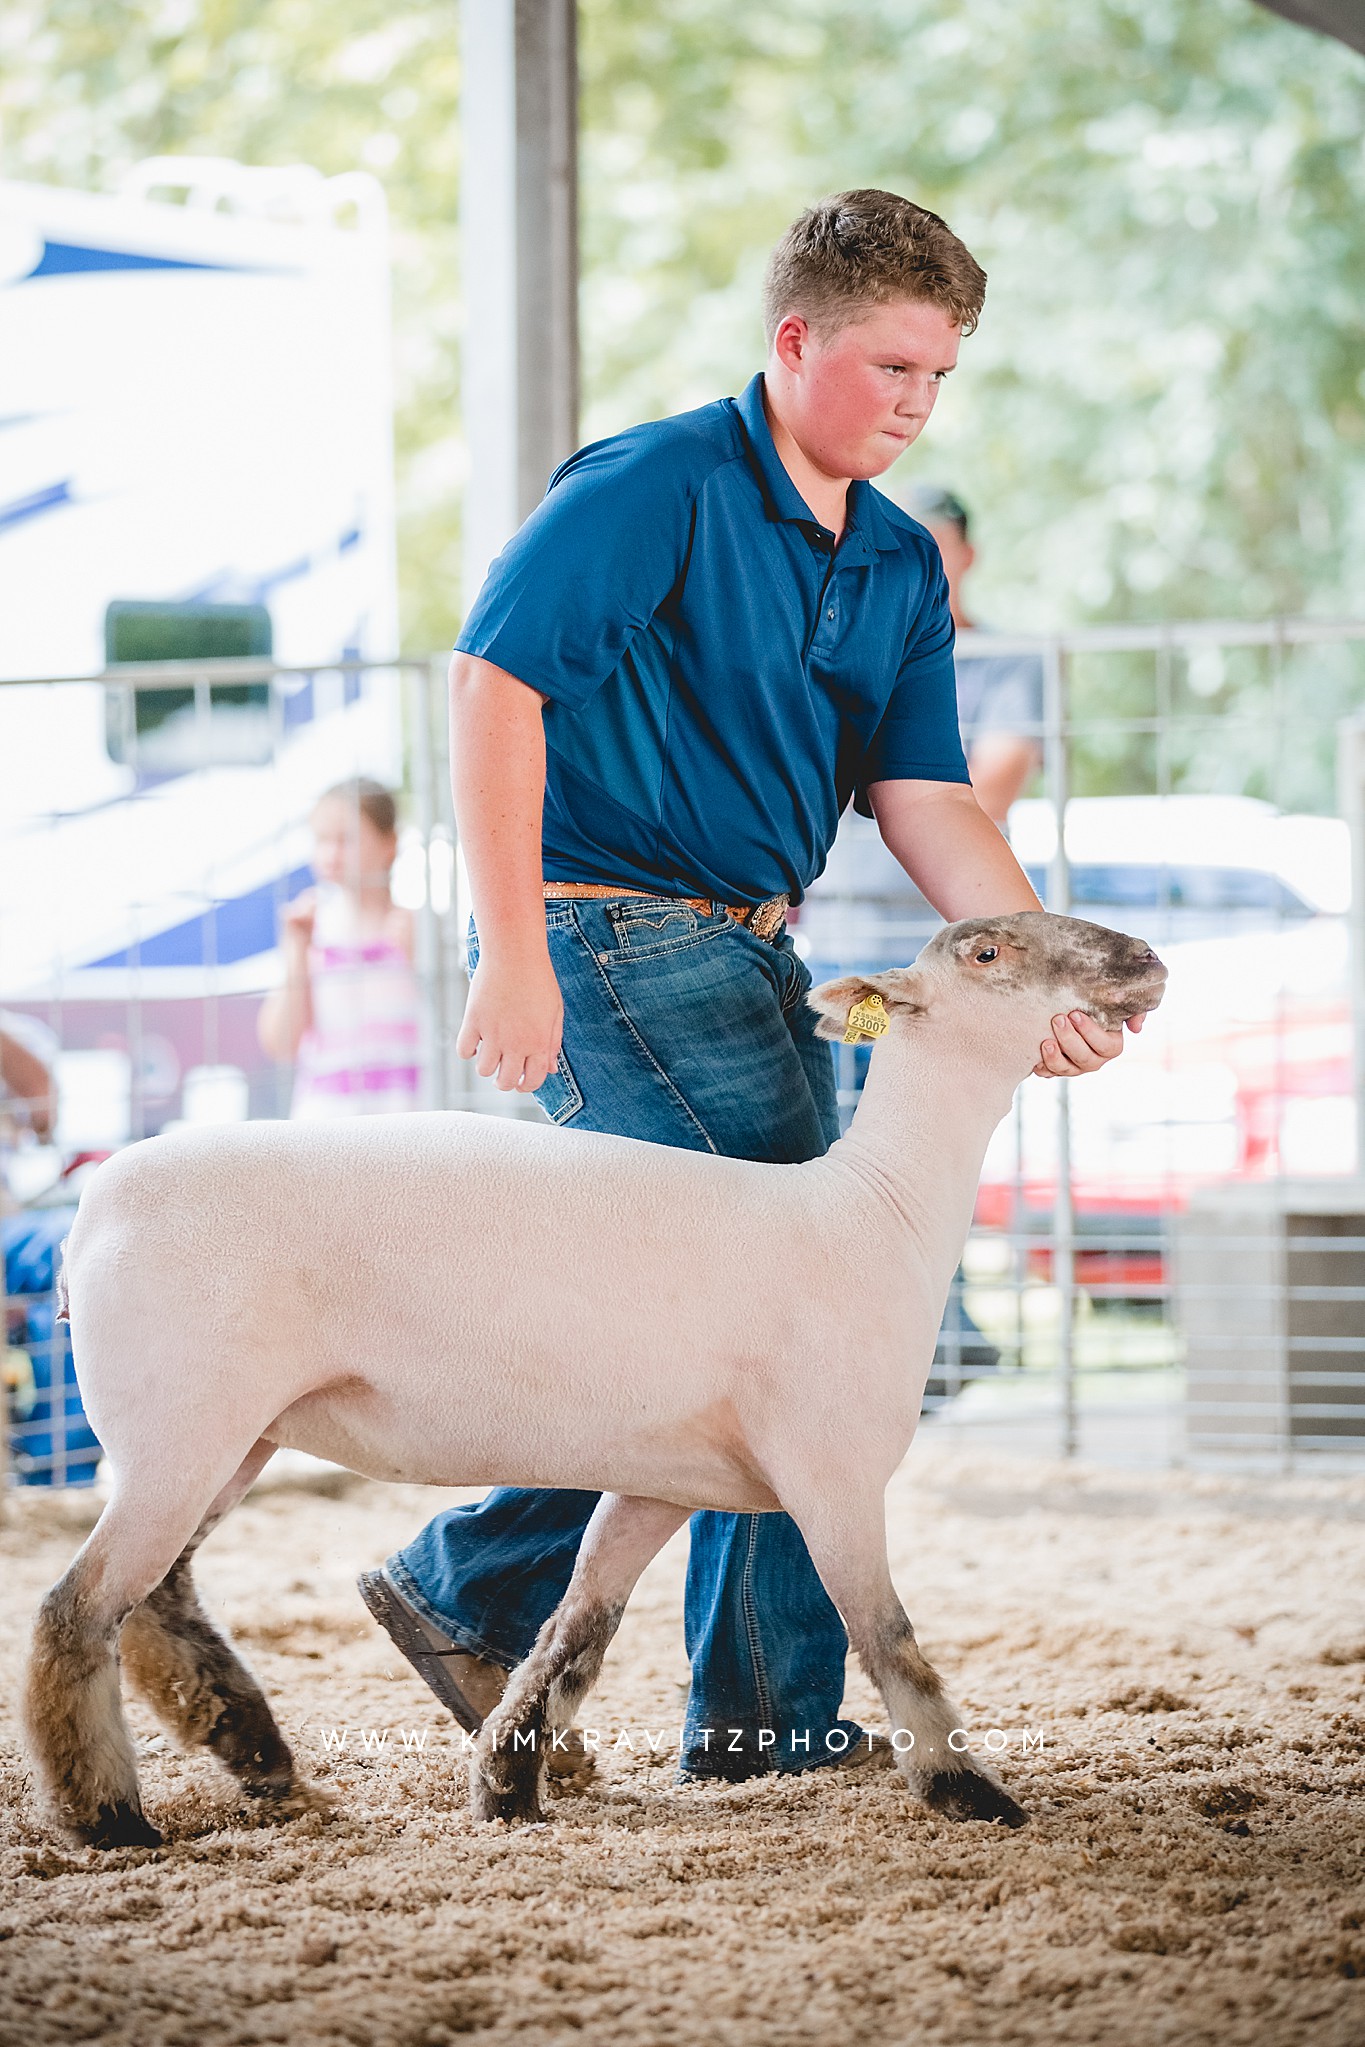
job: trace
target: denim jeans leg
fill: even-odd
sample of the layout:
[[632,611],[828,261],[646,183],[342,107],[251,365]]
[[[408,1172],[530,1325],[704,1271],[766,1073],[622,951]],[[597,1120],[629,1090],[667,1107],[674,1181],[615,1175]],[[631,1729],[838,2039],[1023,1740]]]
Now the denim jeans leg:
[[[787,940],[767,945],[725,918],[651,899],[550,905],[546,919],[551,955],[565,1000],[564,1055],[539,1099],[567,1129],[601,1130],[685,1148],[787,1163],[820,1156],[839,1133],[833,1063],[803,1002],[810,980]],[[835,1759],[825,1736],[840,1727],[855,1740],[859,1730],[839,1719],[847,1639],[795,1527],[785,1516],[694,1515],[685,1625],[694,1676],[680,1761],[689,1775],[747,1776],[764,1769],[798,1769]],[[468,1650],[508,1664],[521,1658],[564,1591],[595,1496],[499,1488],[478,1506],[440,1515],[388,1565],[409,1597]],[[739,1749],[719,1751],[707,1726],[741,1729]],[[784,1285],[780,1271],[754,1283]]]
[[682,1737],[679,1767],[688,1777],[737,1781],[768,1770],[798,1771],[831,1763],[861,1738],[861,1728],[839,1717],[848,1642],[840,1618],[817,1576],[797,1526],[785,1514],[735,1515],[707,1511],[692,1516],[685,1606],[687,1648],[694,1672]]
[[404,1595],[437,1626],[449,1633],[467,1652],[510,1669],[521,1660],[566,1591],[582,1536],[599,1496],[594,1492],[500,1487],[478,1503],[457,1508],[434,1518],[411,1544],[388,1560],[387,1568]]

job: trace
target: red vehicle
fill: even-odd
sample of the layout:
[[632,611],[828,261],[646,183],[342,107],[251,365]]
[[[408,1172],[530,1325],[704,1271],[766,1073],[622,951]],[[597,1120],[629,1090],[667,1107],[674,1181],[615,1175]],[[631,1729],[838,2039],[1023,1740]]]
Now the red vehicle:
[[[1159,1300],[1166,1290],[1165,1219],[1184,1208],[1194,1187],[1231,1180],[1348,1174],[1355,1169],[1355,1114],[1344,920],[1322,915],[1285,932],[1200,940],[1164,949],[1172,974],[1165,1004],[1115,1065],[1069,1090],[1077,1278],[1095,1302]],[[977,1225],[1040,1240],[1027,1247],[1029,1271],[1049,1278],[1058,1150],[1057,1100],[1046,1082],[1029,1081],[1014,1124],[999,1131],[987,1159],[977,1209]]]

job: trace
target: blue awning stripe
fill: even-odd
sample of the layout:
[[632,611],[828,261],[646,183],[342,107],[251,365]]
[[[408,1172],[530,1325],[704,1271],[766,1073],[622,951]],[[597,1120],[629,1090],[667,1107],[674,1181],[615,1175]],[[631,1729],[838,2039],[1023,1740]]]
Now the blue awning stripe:
[[67,479],[0,506],[0,530],[25,523],[47,512],[73,502],[72,480]]
[[273,949],[277,942],[277,921],[280,907],[312,883],[312,871],[306,864],[239,896],[217,902],[203,912],[126,948],[87,963],[92,969],[119,968],[202,967],[233,964]]
[[129,251],[85,246],[47,240],[39,263],[28,273],[26,281],[47,276],[118,270],[182,270],[239,271],[246,266],[199,260],[146,255]]

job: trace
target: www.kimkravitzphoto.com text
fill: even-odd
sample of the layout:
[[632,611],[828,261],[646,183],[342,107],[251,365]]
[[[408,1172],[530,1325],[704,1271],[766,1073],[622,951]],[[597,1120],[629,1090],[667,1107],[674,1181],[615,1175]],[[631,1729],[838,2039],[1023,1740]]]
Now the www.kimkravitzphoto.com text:
[[[579,1746],[596,1755],[680,1752],[686,1731],[688,1745],[716,1753],[745,1753],[751,1746],[778,1759],[784,1750],[803,1759],[824,1753],[832,1758],[848,1752],[853,1738],[845,1728],[789,1730],[780,1735],[777,1730],[710,1727],[685,1730],[680,1727],[561,1730],[512,1729],[506,1739],[507,1747],[532,1751],[543,1746],[547,1753],[567,1753]],[[367,1757],[394,1756],[452,1748],[466,1754],[473,1752],[481,1736],[453,1725],[449,1728],[319,1725],[311,1731],[322,1754]],[[948,1746],[958,1754],[973,1749],[991,1754],[1042,1752],[1050,1745],[1046,1729],[1035,1726],[1014,1728],[951,1729]],[[866,1733],[860,1739],[869,1745],[903,1755],[915,1747],[914,1733],[906,1728]]]

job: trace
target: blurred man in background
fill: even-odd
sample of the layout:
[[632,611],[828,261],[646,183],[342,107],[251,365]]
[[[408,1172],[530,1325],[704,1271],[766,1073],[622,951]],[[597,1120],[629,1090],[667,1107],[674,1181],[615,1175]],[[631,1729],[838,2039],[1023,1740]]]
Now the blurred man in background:
[[[959,649],[955,654],[958,712],[973,790],[981,807],[1003,830],[1011,804],[1021,795],[1042,759],[1043,665],[1038,653],[976,655]],[[947,490],[922,485],[910,494],[907,508],[932,534],[939,547],[949,588],[951,613],[956,630],[990,630],[970,615],[963,586],[976,560],[968,512],[959,499]]]

